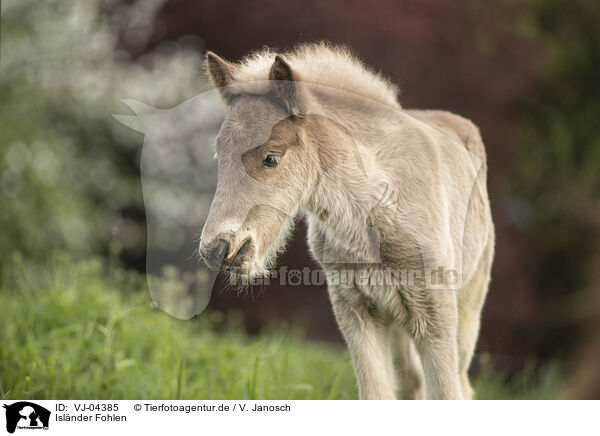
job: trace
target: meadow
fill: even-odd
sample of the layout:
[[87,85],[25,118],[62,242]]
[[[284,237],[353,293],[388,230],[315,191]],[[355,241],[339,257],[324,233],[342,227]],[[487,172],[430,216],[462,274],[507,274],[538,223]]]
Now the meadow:
[[[322,343],[306,340],[301,331],[288,325],[273,324],[258,336],[249,336],[243,332],[241,319],[233,312],[227,314],[208,310],[193,320],[185,321],[174,319],[152,306],[143,278],[140,274],[109,266],[98,260],[77,261],[60,254],[41,266],[33,267],[17,255],[1,270],[0,305],[3,314],[0,320],[0,399],[357,399],[357,393],[350,357],[341,344]],[[557,372],[526,372],[508,381],[485,365],[490,356],[480,355],[480,372],[474,382],[479,399],[534,399],[555,398],[560,395],[561,385]]]

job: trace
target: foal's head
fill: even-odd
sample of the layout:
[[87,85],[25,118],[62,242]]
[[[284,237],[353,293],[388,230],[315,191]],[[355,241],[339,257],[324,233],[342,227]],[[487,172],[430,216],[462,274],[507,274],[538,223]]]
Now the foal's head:
[[273,60],[268,79],[254,84],[244,83],[245,89],[234,86],[234,75],[237,67],[209,52],[207,59],[209,75],[228,107],[227,115],[216,138],[216,157],[218,161],[218,176],[216,193],[201,237],[200,252],[209,267],[253,274],[259,273],[265,269],[285,242],[298,209],[311,195],[328,154],[320,152],[329,137],[341,134],[334,125],[323,117],[306,115],[305,108],[306,101],[290,67],[279,55]]

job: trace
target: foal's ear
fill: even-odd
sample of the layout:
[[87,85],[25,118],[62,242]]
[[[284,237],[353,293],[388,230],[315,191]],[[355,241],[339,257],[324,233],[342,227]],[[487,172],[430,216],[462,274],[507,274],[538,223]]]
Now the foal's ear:
[[301,112],[301,103],[298,92],[293,71],[290,66],[280,55],[276,55],[274,62],[270,70],[269,78],[273,83],[275,94],[278,99],[289,112],[293,115],[299,116]]
[[209,51],[206,54],[207,69],[209,77],[212,83],[219,91],[222,98],[226,104],[231,103],[233,96],[231,92],[227,87],[233,83],[233,77],[236,67],[235,65],[223,59],[214,53]]

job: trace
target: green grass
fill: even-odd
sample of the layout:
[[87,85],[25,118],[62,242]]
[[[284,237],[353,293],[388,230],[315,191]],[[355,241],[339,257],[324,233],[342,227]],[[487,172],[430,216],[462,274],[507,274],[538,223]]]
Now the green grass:
[[493,371],[489,356],[485,354],[477,357],[482,370],[474,379],[473,385],[476,392],[477,399],[502,399],[525,400],[544,400],[561,398],[564,388],[563,379],[557,363],[536,366],[535,359],[531,359],[521,372],[507,381],[505,376]]
[[[234,321],[222,321],[233,318],[220,313],[206,312],[193,321],[176,320],[152,307],[142,278],[137,274],[116,269],[110,272],[97,261],[74,262],[58,256],[44,268],[34,268],[17,259],[1,271],[0,306],[2,313],[0,320],[0,398],[52,399],[353,399],[357,396],[353,372],[348,354],[343,348],[303,340],[300,334],[285,326],[272,327],[258,337],[248,337]],[[490,372],[475,383],[481,398],[548,398],[556,395],[556,384],[506,383]]]

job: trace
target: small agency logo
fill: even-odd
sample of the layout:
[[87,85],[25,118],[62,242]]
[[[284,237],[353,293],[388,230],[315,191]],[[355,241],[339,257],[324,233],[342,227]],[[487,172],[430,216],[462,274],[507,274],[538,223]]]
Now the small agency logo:
[[31,402],[22,401],[7,405],[2,405],[6,410],[6,430],[10,433],[14,433],[16,429],[48,429],[51,412],[43,407]]

